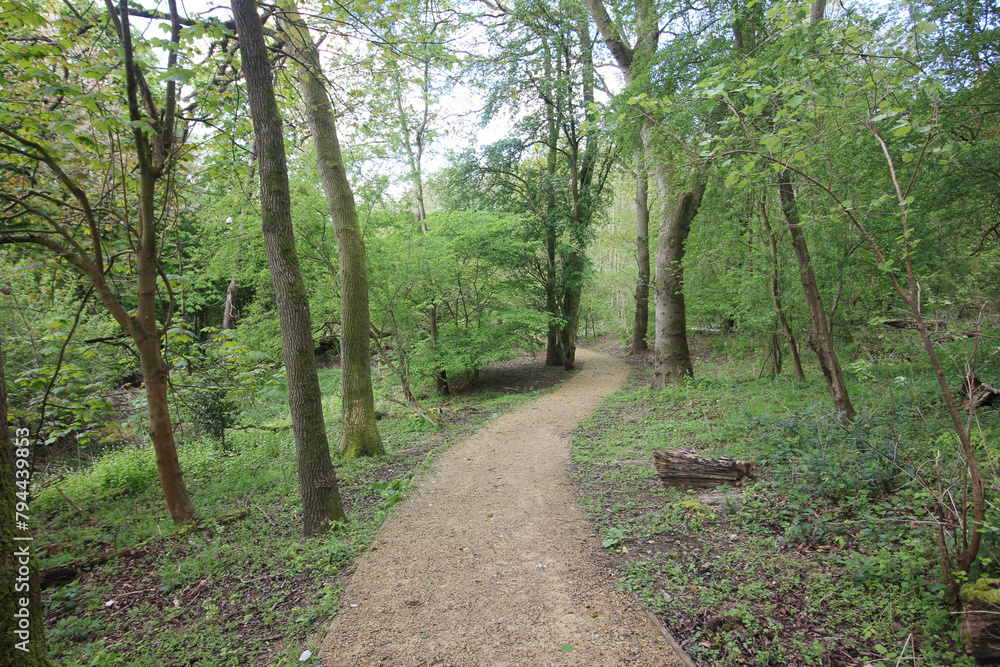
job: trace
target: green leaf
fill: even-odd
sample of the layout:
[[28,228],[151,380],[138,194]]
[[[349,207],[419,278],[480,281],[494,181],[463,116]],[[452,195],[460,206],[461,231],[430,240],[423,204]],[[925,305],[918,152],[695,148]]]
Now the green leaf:
[[912,152],[905,152],[902,156],[902,160],[904,163],[908,163],[912,161],[914,158],[914,156]]
[[564,653],[569,653],[573,651],[575,647],[572,643],[567,643],[560,648],[560,651]]
[[802,95],[794,95],[788,102],[788,106],[792,108],[797,108],[801,104],[804,99]]

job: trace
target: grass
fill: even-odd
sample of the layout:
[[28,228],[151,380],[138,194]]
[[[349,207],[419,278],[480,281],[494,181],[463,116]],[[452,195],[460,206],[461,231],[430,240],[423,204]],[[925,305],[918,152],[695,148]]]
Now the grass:
[[[731,339],[721,337],[697,341],[696,378],[679,388],[651,391],[649,365],[636,364],[629,382],[574,431],[574,475],[583,505],[588,509],[619,572],[621,588],[635,592],[661,618],[700,665],[873,665],[972,665],[972,659],[962,653],[939,560],[937,537],[928,510],[935,502],[927,486],[938,451],[946,484],[955,448],[942,413],[932,372],[919,361],[919,351],[847,363],[849,389],[861,416],[848,428],[834,420],[822,376],[812,368],[805,383],[786,376],[761,376],[759,363],[731,353]],[[683,448],[710,457],[728,456],[757,462],[760,474],[745,487],[704,490],[663,488],[654,475],[653,450]],[[979,410],[984,459],[995,458],[1000,415],[995,408]],[[978,575],[995,569],[996,539],[987,540]],[[983,367],[982,372],[992,377],[997,368]],[[959,367],[949,369],[955,385]]]
[[[166,514],[150,447],[111,447],[87,467],[50,476],[36,491],[32,512],[46,528],[35,537],[42,567],[83,560],[96,554],[133,546],[132,552],[83,574],[66,585],[46,589],[47,637],[53,659],[63,666],[102,665],[158,666],[173,665],[318,664],[322,629],[338,607],[340,591],[357,555],[366,549],[386,515],[405,494],[409,479],[440,450],[568,376],[560,370],[543,369],[538,362],[484,372],[482,389],[461,391],[446,400],[426,399],[447,425],[437,430],[409,411],[384,402],[379,426],[388,454],[376,459],[336,461],[341,491],[350,520],[318,538],[303,540],[292,436],[284,396],[278,392],[244,412],[240,422],[263,427],[228,432],[224,451],[217,442],[193,435],[180,438],[179,455],[191,496],[204,522],[196,530],[178,529]],[[338,369],[320,371],[332,445],[339,441]],[[86,512],[85,519],[66,504],[56,486]],[[227,523],[214,520],[244,510],[247,516]],[[299,662],[307,649],[312,656]]]

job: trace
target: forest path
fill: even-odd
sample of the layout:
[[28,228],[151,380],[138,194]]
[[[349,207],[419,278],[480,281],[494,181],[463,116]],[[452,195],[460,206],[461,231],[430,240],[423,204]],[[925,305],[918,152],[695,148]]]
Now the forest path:
[[575,498],[569,475],[571,430],[608,395],[620,387],[628,373],[627,363],[606,355],[578,349],[580,372],[554,391],[520,407],[442,453],[429,472],[415,478],[408,498],[397,506],[358,565],[323,643],[322,657],[326,666],[457,667],[527,667],[556,665],[602,667],[625,665],[656,667],[681,664],[649,618],[601,572],[597,558],[598,540]]

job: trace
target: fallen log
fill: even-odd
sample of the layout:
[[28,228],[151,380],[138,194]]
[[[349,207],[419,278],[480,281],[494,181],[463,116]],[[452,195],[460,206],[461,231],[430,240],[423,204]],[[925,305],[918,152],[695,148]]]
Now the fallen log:
[[753,475],[756,467],[751,463],[726,457],[718,459],[709,459],[684,450],[669,450],[653,452],[657,476],[666,487],[688,486],[697,487],[714,487],[729,483],[735,483]]
[[[155,540],[148,540],[132,546],[79,559],[59,565],[42,568],[40,572],[41,588],[45,589],[50,587],[67,583],[84,573],[106,563],[112,559],[127,555],[150,545]],[[203,520],[185,527],[169,537],[177,537],[213,525],[224,525],[242,518],[248,515],[249,510],[242,510],[232,514],[208,520]]]
[[[918,330],[918,325],[916,321],[912,319],[904,319],[892,319],[884,320],[883,324],[893,328],[905,330]],[[927,331],[936,332],[943,332],[948,330],[946,322],[939,320],[925,318],[923,322]]]
[[992,404],[1000,394],[1000,390],[994,387],[984,383],[974,374],[965,378],[963,392],[966,397],[959,409],[966,412],[970,407],[975,408]]

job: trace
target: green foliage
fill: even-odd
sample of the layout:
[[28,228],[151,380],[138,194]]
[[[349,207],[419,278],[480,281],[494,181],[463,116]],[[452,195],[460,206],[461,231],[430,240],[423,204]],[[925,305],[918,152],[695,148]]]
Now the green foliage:
[[[865,409],[855,424],[843,425],[822,409],[826,389],[809,366],[810,383],[758,378],[756,367],[716,356],[737,344],[719,348],[701,370],[702,382],[661,391],[645,390],[649,370],[643,370],[575,430],[573,446],[574,476],[605,544],[613,549],[620,568],[621,588],[636,592],[651,609],[663,616],[688,652],[713,664],[819,664],[833,647],[859,661],[921,659],[930,664],[970,664],[959,650],[933,517],[938,501],[937,480],[946,488],[958,488],[961,472],[948,439],[949,426],[936,403],[935,379],[928,365],[899,361],[915,353],[915,342],[891,341],[893,355],[875,355],[852,366],[852,389]],[[656,449],[684,448],[712,458],[723,455],[752,460],[760,466],[756,480],[742,488],[706,490],[664,489],[655,478],[650,454]],[[980,413],[985,450],[994,451],[995,409]],[[984,548],[978,569],[995,577],[995,566]],[[947,350],[959,360],[965,343],[952,342]],[[949,377],[957,377],[961,367],[951,367]]]
[[283,374],[266,354],[253,350],[245,344],[246,337],[241,330],[218,331],[211,328],[202,329],[201,335],[206,339],[201,343],[180,323],[168,332],[168,341],[173,343],[165,357],[171,365],[175,400],[186,408],[195,424],[208,436],[219,443],[223,450],[227,449],[226,430],[237,424],[242,412],[266,395],[274,392]]
[[408,481],[398,478],[391,480],[381,480],[374,482],[370,485],[369,489],[378,493],[382,498],[381,506],[387,509],[392,507],[404,498],[409,485]]
[[[407,225],[384,232],[369,242],[369,258],[373,324],[377,329],[393,336],[392,360],[401,376],[417,378],[433,376],[442,370],[452,373],[473,372],[495,362],[510,359],[523,349],[534,349],[536,338],[545,331],[548,319],[530,305],[530,289],[520,271],[526,255],[530,256],[530,245],[518,241],[519,219],[508,215],[477,213],[439,213],[427,217],[428,232],[418,231]],[[429,329],[429,312],[433,307],[436,319],[436,337]]]

